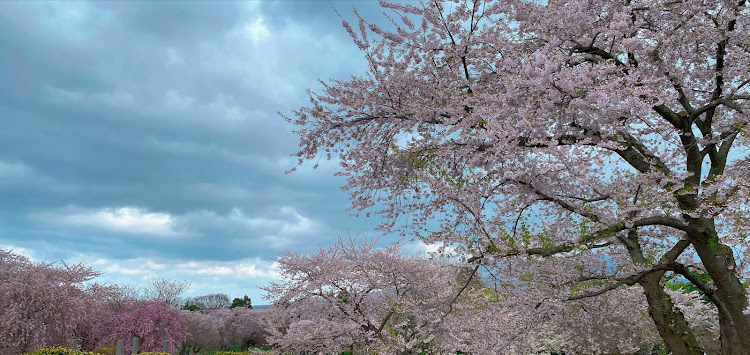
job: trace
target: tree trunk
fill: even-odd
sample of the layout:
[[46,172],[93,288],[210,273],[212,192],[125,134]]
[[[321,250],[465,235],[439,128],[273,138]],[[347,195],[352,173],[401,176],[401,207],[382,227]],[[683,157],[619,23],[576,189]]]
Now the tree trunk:
[[659,333],[669,350],[674,354],[691,354],[700,355],[704,353],[700,345],[689,326],[682,312],[675,310],[671,297],[665,292],[660,282],[662,275],[659,273],[646,276],[638,283],[643,287],[648,305],[648,312],[654,322]]
[[748,354],[750,347],[750,318],[743,313],[747,308],[748,302],[744,287],[733,271],[737,266],[734,259],[732,249],[721,243],[715,228],[714,220],[709,218],[689,219],[690,230],[687,234],[708,273],[712,279],[715,289],[713,301],[719,311],[720,338],[723,355],[739,355]]
[[[666,271],[660,271],[649,274],[637,282],[642,286],[647,300],[648,312],[655,325],[660,336],[669,350],[674,354],[702,355],[703,351],[692,330],[686,320],[682,312],[675,308],[671,298],[665,291],[661,281]],[[633,229],[628,232],[627,237],[619,239],[627,249],[633,263],[637,265],[649,265],[649,260],[644,256],[637,231]],[[676,259],[688,245],[676,247],[662,257],[672,260]]]

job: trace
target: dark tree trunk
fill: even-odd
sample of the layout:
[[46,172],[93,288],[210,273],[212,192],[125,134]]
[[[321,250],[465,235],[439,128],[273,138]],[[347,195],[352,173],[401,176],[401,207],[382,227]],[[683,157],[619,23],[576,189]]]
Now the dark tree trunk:
[[[642,287],[647,300],[648,312],[655,325],[660,336],[669,350],[674,354],[699,355],[703,354],[702,348],[696,338],[692,330],[688,324],[682,312],[675,308],[671,298],[665,291],[661,281],[666,271],[659,271],[647,275],[637,282]],[[628,232],[627,236],[619,239],[627,249],[633,263],[637,265],[649,265],[649,260],[644,256],[637,231],[633,229]],[[662,257],[663,261],[674,261],[684,250],[688,244],[683,243],[673,248]]]
[[700,345],[688,324],[682,312],[675,310],[671,297],[665,292],[660,282],[662,275],[658,274],[652,274],[643,278],[639,283],[643,288],[648,304],[648,312],[654,322],[659,333],[666,346],[674,354],[691,354],[700,355],[704,354]]
[[689,219],[690,230],[688,236],[703,264],[711,278],[715,287],[712,300],[719,311],[720,339],[723,355],[747,355],[750,351],[750,318],[743,313],[747,308],[748,302],[744,287],[733,271],[737,266],[734,259],[732,249],[720,242],[713,219],[705,218]]

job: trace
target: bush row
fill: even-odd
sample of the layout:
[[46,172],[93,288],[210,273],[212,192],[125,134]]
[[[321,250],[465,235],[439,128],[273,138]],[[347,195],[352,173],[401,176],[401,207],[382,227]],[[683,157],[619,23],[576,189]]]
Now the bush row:
[[[26,354],[29,355],[101,355],[101,353],[94,352],[69,349],[61,347],[51,347],[49,348],[45,348]],[[162,352],[143,352],[139,355],[171,355],[170,353]],[[227,353],[222,355],[232,355]]]

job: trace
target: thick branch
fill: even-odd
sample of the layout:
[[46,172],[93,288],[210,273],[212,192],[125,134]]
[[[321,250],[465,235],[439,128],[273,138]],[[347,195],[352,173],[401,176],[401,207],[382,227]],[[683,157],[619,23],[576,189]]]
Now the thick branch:
[[[625,222],[621,222],[592,234],[582,237],[577,244],[571,243],[566,243],[550,247],[528,248],[522,252],[529,255],[538,255],[544,257],[548,257],[560,253],[571,251],[578,245],[595,241],[604,237],[615,234],[618,232],[629,229],[647,226],[654,226],[659,225],[674,228],[683,231],[687,231],[687,226],[679,220],[664,216],[652,216],[633,221],[632,227],[628,227]],[[689,244],[689,242],[680,240],[666,255],[668,260],[676,253],[675,259]],[[506,254],[506,256],[521,255],[521,251]]]
[[590,54],[598,56],[604,59],[613,61],[616,65],[621,66],[628,66],[610,53],[602,49],[592,45],[590,46],[584,46],[579,44],[572,48],[576,52],[574,53]]
[[673,111],[663,104],[652,107],[660,116],[669,122],[672,126],[681,131],[685,131],[687,128],[683,119]]
[[675,263],[675,264],[671,271],[681,275],[693,284],[711,300],[714,304],[719,305],[720,301],[715,295],[714,290],[707,284],[698,278],[683,265],[679,263]]
[[621,286],[626,285],[631,286],[637,283],[644,277],[652,273],[667,270],[672,270],[673,265],[669,264],[663,264],[655,266],[651,269],[642,271],[636,274],[619,280],[615,283],[604,288],[593,292],[586,293],[568,298],[569,301],[598,296],[615,289]]
[[518,180],[514,180],[517,184],[525,186],[529,188],[537,195],[543,200],[547,201],[552,202],[569,211],[590,219],[596,222],[600,221],[600,218],[591,212],[583,210],[564,201],[560,199],[550,195],[538,189],[532,184],[528,182]]
[[668,251],[660,258],[660,263],[665,264],[674,262],[685,249],[690,245],[690,241],[686,239],[681,239]]

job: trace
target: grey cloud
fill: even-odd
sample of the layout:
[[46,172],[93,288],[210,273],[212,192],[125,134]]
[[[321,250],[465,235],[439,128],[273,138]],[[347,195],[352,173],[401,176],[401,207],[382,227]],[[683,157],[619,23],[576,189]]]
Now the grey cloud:
[[[22,2],[0,4],[0,78],[0,196],[0,247],[12,245],[32,250],[39,258],[57,260],[82,254],[116,260],[143,257],[174,260],[230,261],[253,257],[270,260],[282,249],[310,250],[348,232],[365,233],[378,221],[349,218],[347,195],[339,189],[344,179],[332,177],[336,162],[323,164],[317,172],[304,165],[296,174],[283,174],[297,163],[290,156],[298,144],[290,126],[275,114],[306,105],[306,88],[320,89],[317,79],[342,78],[365,71],[364,62],[331,8],[333,4],[347,17],[353,3],[365,17],[380,16],[375,3],[367,2],[277,2]],[[147,233],[106,226],[97,212],[115,211],[126,206],[172,217],[172,235],[159,239],[159,226]]]

